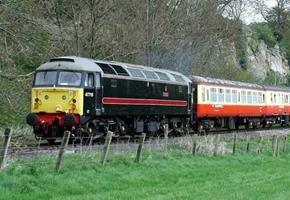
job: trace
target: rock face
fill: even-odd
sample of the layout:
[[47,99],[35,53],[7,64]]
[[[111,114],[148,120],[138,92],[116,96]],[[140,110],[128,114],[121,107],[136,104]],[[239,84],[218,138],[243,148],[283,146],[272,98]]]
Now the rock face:
[[258,46],[257,50],[255,53],[249,46],[248,49],[248,69],[250,73],[254,75],[258,78],[264,80],[269,73],[273,73],[273,72],[281,77],[286,77],[289,73],[289,66],[287,65],[287,61],[282,56],[278,45],[277,45],[273,48],[268,48],[264,41],[261,41]]

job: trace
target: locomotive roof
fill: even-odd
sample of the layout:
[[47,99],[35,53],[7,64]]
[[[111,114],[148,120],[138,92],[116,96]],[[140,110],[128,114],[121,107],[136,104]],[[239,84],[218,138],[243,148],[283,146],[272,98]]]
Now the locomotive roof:
[[164,69],[160,69],[141,65],[138,65],[120,62],[112,61],[95,60],[96,64],[98,64],[103,70],[104,74],[122,76],[132,77],[140,79],[147,79],[171,82],[187,84],[191,82],[189,78],[178,72]]
[[218,79],[207,77],[206,78],[198,76],[191,76],[191,79],[193,83],[203,83],[213,85],[220,85],[233,87],[248,88],[263,89],[263,86],[259,84],[249,83],[242,82],[238,81],[234,81],[221,79]]
[[73,56],[65,56],[61,57],[58,57],[50,59],[49,62],[47,62],[39,66],[36,70],[51,70],[56,69],[67,70],[86,71],[93,71],[102,72],[101,68],[100,68],[96,65],[92,59],[85,58],[81,57]]
[[51,70],[58,69],[65,70],[88,71],[96,71],[108,75],[127,77],[133,77],[139,79],[149,79],[157,81],[161,81],[177,83],[187,84],[191,82],[188,78],[181,73],[169,70],[153,68],[154,67],[148,67],[144,66],[112,61],[95,60],[87,58],[80,57],[74,56],[65,56],[61,57],[58,57],[50,59],[49,62],[47,62],[38,67],[36,70]]

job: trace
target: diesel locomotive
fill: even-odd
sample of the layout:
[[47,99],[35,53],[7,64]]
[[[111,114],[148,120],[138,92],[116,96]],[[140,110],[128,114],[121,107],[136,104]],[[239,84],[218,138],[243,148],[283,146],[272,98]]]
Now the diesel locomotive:
[[89,137],[97,138],[105,135],[109,131],[114,132],[114,137],[139,134],[144,132],[148,135],[163,134],[163,124],[168,124],[171,135],[182,133],[189,129],[196,131],[204,130],[208,132],[211,128],[218,128],[237,129],[242,125],[247,128],[261,126],[271,126],[276,123],[283,125],[289,125],[290,101],[290,88],[281,86],[273,86],[193,76],[186,76],[178,72],[174,71],[112,61],[105,61],[73,56],[65,56],[51,59],[36,69],[31,95],[31,113],[26,116],[27,123],[32,126],[35,136],[45,138],[52,144],[57,137],[62,137],[65,130],[70,130],[73,136],[82,138]]
[[181,132],[190,122],[192,99],[192,89],[190,79],[180,73],[173,71],[117,62],[111,62],[71,56],[54,58],[36,69],[32,90],[31,112],[27,117],[27,123],[32,126],[36,136],[46,138],[52,144],[57,137],[62,137],[65,130],[70,130],[72,134],[78,137],[99,137],[106,134],[108,131],[112,131],[116,137],[126,134],[136,134],[144,132],[154,135],[162,131],[162,124],[168,123],[172,132]]

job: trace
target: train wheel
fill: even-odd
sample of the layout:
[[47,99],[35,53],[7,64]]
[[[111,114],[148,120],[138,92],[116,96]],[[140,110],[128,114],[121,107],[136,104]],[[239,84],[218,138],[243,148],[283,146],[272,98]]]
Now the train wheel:
[[47,141],[50,145],[54,145],[55,144],[55,140],[57,139],[54,138],[48,138],[46,139]]

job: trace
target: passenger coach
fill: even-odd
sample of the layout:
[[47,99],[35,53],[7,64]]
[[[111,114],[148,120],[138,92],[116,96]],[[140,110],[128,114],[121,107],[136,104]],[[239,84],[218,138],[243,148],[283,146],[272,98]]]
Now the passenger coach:
[[196,76],[191,76],[194,94],[193,113],[195,121],[195,129],[204,129],[208,130],[214,127],[219,127],[231,129],[237,128],[241,125],[245,125],[247,128],[251,126],[255,127],[259,125],[265,113],[265,99],[264,88],[260,85],[219,79],[207,78]]

